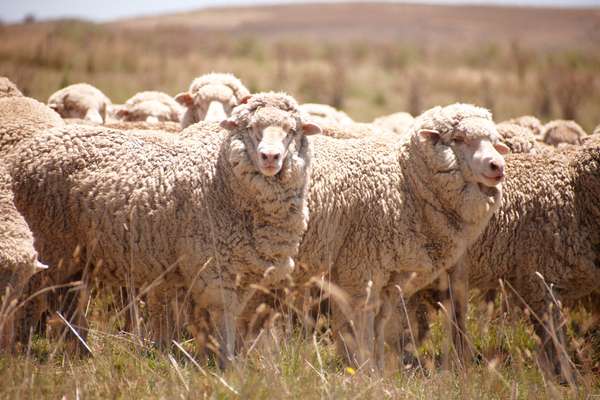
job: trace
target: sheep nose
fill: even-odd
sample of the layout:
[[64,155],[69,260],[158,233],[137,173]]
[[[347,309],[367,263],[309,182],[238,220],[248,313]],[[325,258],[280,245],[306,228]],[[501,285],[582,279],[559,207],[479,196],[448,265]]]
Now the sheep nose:
[[497,177],[503,177],[504,175],[504,162],[499,160],[491,160],[489,164],[490,169],[496,178]]
[[271,163],[277,162],[279,160],[280,156],[280,154],[278,153],[260,152],[261,159],[264,161]]

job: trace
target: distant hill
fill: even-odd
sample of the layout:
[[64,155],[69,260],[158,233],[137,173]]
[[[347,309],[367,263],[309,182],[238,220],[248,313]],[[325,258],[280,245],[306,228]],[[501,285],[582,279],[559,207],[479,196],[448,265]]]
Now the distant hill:
[[599,46],[600,42],[600,9],[571,9],[483,6],[456,6],[374,3],[339,3],[335,4],[301,4],[270,6],[216,8],[175,14],[127,19],[114,22],[108,25],[131,30],[177,29],[196,33],[215,32],[256,35],[266,39],[286,37],[316,37],[333,41],[352,39],[363,39],[367,41],[395,41],[411,43],[463,47],[489,42],[502,42],[518,40],[523,45],[548,49],[583,48]]

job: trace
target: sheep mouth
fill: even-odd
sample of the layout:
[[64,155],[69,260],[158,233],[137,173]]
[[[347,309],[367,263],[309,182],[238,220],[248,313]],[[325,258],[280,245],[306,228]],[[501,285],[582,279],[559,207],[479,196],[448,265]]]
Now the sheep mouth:
[[505,175],[503,174],[495,176],[490,176],[483,174],[482,175],[483,179],[482,183],[486,186],[490,187],[494,187],[503,182]]

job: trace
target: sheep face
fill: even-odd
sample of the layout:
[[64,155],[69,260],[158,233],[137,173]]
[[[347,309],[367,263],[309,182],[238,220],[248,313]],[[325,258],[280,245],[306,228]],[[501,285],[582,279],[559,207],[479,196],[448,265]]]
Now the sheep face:
[[505,163],[502,155],[509,151],[508,147],[499,141],[499,136],[493,121],[481,118],[464,119],[455,129],[445,133],[441,133],[435,130],[423,129],[419,131],[420,135],[433,143],[435,147],[444,146],[437,151],[439,164],[438,171],[447,171],[460,169],[465,181],[479,184],[488,187],[496,187],[503,181]]
[[201,87],[197,92],[186,92],[178,94],[174,99],[180,104],[192,111],[195,121],[210,121],[219,122],[225,120],[231,113],[233,109],[238,103],[237,99],[232,89],[226,86],[214,84]]
[[[248,154],[258,171],[265,176],[271,177],[276,175],[282,170],[293,144],[298,148],[303,135],[309,135],[321,132],[320,128],[312,123],[301,123],[289,113],[273,107],[265,107],[255,111],[248,121],[243,138]],[[240,128],[238,119],[234,116],[222,122],[222,126],[228,129]]]

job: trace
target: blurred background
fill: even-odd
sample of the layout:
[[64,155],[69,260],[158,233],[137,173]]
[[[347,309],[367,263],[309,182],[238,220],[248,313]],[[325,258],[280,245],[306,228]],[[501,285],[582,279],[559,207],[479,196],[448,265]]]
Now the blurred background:
[[474,103],[491,108],[497,121],[524,114],[534,114],[544,121],[557,118],[576,119],[589,133],[600,121],[600,0],[460,1],[365,2],[229,1],[114,1],[2,1],[0,5],[0,74],[16,82],[25,94],[46,102],[49,94],[71,83],[87,82],[97,86],[117,104],[139,91],[157,89],[173,95],[186,89],[194,77],[210,71],[235,73],[252,91],[283,90],[297,97],[299,101],[326,103],[342,109],[357,121],[369,121],[378,116],[398,111],[417,114],[431,106],[459,101]]

